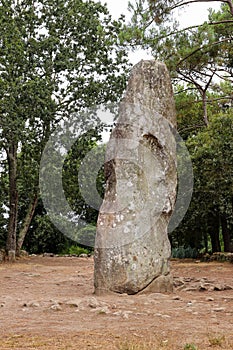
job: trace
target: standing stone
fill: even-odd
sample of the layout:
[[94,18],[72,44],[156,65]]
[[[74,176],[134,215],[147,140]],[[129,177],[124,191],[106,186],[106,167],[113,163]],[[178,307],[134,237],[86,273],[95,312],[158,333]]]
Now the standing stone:
[[167,234],[168,223],[173,211],[176,195],[177,178],[176,169],[176,144],[174,136],[176,121],[172,87],[168,72],[164,64],[154,61],[142,61],[133,67],[125,95],[120,105],[117,123],[113,130],[107,147],[105,168],[106,184],[105,197],[99,213],[95,246],[95,266],[94,281],[96,294],[102,294],[110,291],[114,292],[132,294],[140,292],[164,292],[172,290],[172,277],[169,270],[170,244]]

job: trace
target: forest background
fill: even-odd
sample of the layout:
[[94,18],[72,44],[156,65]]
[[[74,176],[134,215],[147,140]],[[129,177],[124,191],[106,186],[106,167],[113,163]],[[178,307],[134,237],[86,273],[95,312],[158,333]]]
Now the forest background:
[[[77,178],[82,161],[91,149],[98,155],[104,153],[104,146],[99,147],[105,126],[101,123],[95,124],[96,113],[85,114],[86,110],[95,106],[119,103],[125,88],[131,65],[128,57],[130,50],[149,49],[154,58],[165,62],[170,72],[173,84],[177,111],[178,131],[185,143],[192,160],[194,179],[193,195],[188,211],[179,226],[169,235],[175,257],[195,257],[206,252],[232,251],[233,233],[233,95],[232,87],[233,77],[233,2],[229,0],[218,1],[221,5],[218,11],[210,8],[216,1],[207,1],[210,7],[208,20],[199,25],[181,28],[173,12],[194,3],[204,3],[197,0],[137,0],[129,5],[132,16],[129,23],[122,15],[118,20],[112,19],[106,6],[98,2],[75,0],[61,0],[55,4],[51,1],[6,0],[0,2],[0,163],[0,247],[8,252],[15,252],[18,256],[22,248],[31,253],[51,252],[56,253],[70,253],[80,251],[80,243],[85,236],[85,248],[93,246],[98,211],[85,202]],[[75,239],[69,238],[54,226],[43,204],[39,188],[40,161],[46,144],[59,123],[69,120],[72,115],[80,121],[81,135],[69,150],[63,166],[63,186],[67,202],[80,219],[84,220],[87,224],[77,230]],[[97,191],[103,196],[105,179],[101,168],[96,179]],[[88,184],[90,172],[85,180]]]

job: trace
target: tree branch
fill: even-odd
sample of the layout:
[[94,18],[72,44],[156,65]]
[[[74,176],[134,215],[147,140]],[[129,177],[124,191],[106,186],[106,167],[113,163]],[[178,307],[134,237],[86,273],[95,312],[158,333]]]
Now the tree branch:
[[[214,98],[206,99],[207,104],[208,103],[211,103],[217,101],[215,102],[222,100],[231,100],[232,98],[232,96],[221,96],[223,97]],[[202,103],[203,101],[199,99],[200,100],[196,100],[186,103],[182,104],[182,106],[184,106]]]
[[177,66],[181,65],[183,62],[199,51],[200,51],[205,48],[211,47],[222,43],[227,41],[231,41],[233,38],[231,37],[227,38],[226,38],[216,42],[206,45],[201,46],[193,51],[188,55],[178,62]]
[[177,73],[181,75],[182,76],[182,80],[188,83],[191,83],[195,85],[198,90],[203,91],[203,89],[201,85],[196,82],[196,80],[194,80],[192,76],[187,78],[187,76],[182,72],[178,70]]
[[206,85],[204,89],[204,92],[206,92],[210,85],[215,74],[215,71],[213,71],[211,77],[210,75],[209,80]]
[[228,5],[229,7],[230,12],[233,17],[233,4],[232,0],[189,0],[185,1],[181,0],[182,1],[178,2],[174,5],[169,8],[169,6],[164,10],[156,16],[156,18],[160,17],[165,14],[167,14],[168,9],[169,11],[170,12],[176,9],[184,6],[187,5],[195,3],[200,3],[217,2],[224,3]]
[[[231,77],[221,76],[216,70],[215,74],[217,77],[225,81],[230,82],[231,82]],[[225,72],[227,71],[224,70],[220,70]]]
[[198,128],[202,128],[206,126],[205,124],[196,124],[189,127],[186,127],[182,129],[178,129],[179,134],[181,132],[190,130]]
[[[204,2],[218,2],[227,3],[231,9],[232,2],[231,4],[231,0],[189,0],[187,1],[182,2],[184,1],[182,1],[179,3],[175,5],[170,8],[171,11],[175,9],[189,4],[202,2],[206,3]],[[233,16],[233,13],[232,14]]]
[[226,23],[233,23],[233,20],[224,20],[220,21],[212,22],[206,23],[209,25],[220,25]]
[[175,92],[174,95],[179,95],[181,93],[188,91],[196,90],[196,88],[192,87],[193,88],[189,87],[191,88],[187,88],[180,91]]
[[233,20],[221,20],[223,21],[210,22],[206,22],[202,24],[198,25],[194,25],[189,27],[186,27],[180,30],[171,32],[171,33],[165,35],[158,38],[159,40],[162,39],[163,39],[172,35],[179,34],[186,31],[197,28],[200,28],[206,25],[207,25],[211,26],[224,24],[229,23],[233,23]]

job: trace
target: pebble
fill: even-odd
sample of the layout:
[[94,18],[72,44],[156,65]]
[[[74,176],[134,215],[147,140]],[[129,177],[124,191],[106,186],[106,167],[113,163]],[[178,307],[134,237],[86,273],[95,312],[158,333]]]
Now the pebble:
[[109,308],[107,306],[103,306],[105,307],[97,308],[94,310],[91,311],[96,311],[100,314],[109,314],[110,312]]
[[114,316],[120,316],[124,318],[124,319],[128,319],[130,314],[134,313],[131,311],[124,311],[120,310],[118,311],[113,313]]
[[54,257],[54,254],[52,253],[46,253],[46,252],[42,255],[45,257]]
[[62,308],[59,304],[55,304],[51,306],[50,309],[57,311],[61,311],[62,309]]
[[165,314],[157,313],[156,312],[155,316],[160,317],[166,319],[172,317],[170,316]]
[[112,314],[115,316],[121,316],[122,315],[122,311],[120,310],[115,312]]
[[79,307],[83,300],[81,298],[79,299],[75,299],[69,300],[65,302],[67,305],[75,307]]
[[27,302],[29,303],[24,303],[23,306],[26,307],[36,307],[34,308],[40,307],[40,304],[37,302]]
[[100,304],[96,298],[94,297],[93,297],[89,299],[88,302],[88,306],[92,308],[96,308],[100,306]]
[[132,314],[132,311],[124,311],[122,312],[122,316],[124,319],[128,319],[130,314]]
[[225,311],[225,308],[223,307],[216,307],[218,308],[213,308],[212,311],[217,312],[221,312]]
[[210,297],[208,297],[207,296],[206,301],[214,301],[214,298]]

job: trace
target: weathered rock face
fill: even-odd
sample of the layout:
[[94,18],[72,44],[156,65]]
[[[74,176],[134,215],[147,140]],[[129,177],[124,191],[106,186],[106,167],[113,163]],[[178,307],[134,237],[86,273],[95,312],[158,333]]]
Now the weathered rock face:
[[95,293],[100,294],[111,291],[113,292],[133,294],[140,292],[164,292],[172,290],[172,278],[169,270],[170,244],[167,234],[167,228],[174,206],[177,182],[176,177],[176,145],[172,130],[176,125],[175,109],[170,78],[165,65],[155,61],[142,61],[133,67],[126,92],[119,109],[119,115],[116,126],[112,132],[106,153],[105,173],[107,180],[104,200],[99,213],[95,249]]

